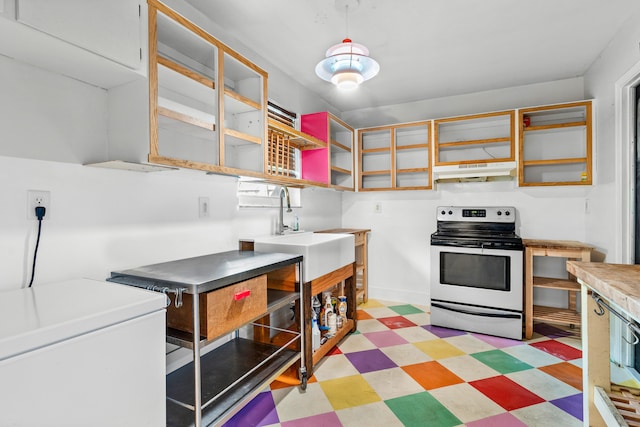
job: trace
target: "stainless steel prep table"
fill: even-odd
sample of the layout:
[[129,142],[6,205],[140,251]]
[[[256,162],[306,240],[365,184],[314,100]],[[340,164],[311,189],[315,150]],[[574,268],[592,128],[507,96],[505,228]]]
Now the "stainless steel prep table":
[[[203,339],[200,324],[199,296],[244,281],[293,265],[297,265],[297,281],[294,292],[272,289],[267,289],[267,311],[248,322],[252,322],[303,297],[299,283],[302,283],[302,256],[278,253],[265,253],[250,251],[230,251],[145,266],[111,273],[110,281],[174,295],[174,303],[181,304],[183,294],[192,294],[192,306],[193,334],[167,329],[167,342],[193,349],[194,361],[167,375],[167,425],[207,425],[220,424],[227,420],[271,381],[302,358],[300,375],[303,389],[306,385],[306,373],[304,369],[304,352],[290,350],[297,341],[301,350],[304,342],[301,332],[292,332],[293,338],[283,346],[279,347],[266,343],[240,338],[236,330],[235,338],[201,357],[201,348],[214,339]],[[299,304],[300,310],[298,321],[303,317],[302,308],[305,304]]]

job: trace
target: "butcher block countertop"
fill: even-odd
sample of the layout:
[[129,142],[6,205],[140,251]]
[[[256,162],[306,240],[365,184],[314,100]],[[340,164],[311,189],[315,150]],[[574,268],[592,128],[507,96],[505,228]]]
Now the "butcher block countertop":
[[640,265],[626,264],[618,264],[598,263],[574,261],[567,261],[567,271],[577,277],[591,289],[604,298],[614,303],[624,311],[629,314],[637,320],[640,320]]
[[554,249],[560,248],[565,249],[593,249],[593,246],[578,241],[564,240],[549,240],[527,239],[523,239],[523,245],[527,247]]

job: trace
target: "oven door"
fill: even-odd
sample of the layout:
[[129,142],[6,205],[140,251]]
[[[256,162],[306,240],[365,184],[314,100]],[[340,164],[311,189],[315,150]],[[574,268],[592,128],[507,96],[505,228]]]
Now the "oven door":
[[431,276],[430,293],[432,299],[483,307],[511,310],[522,312],[523,306],[523,252],[521,251],[431,245]]

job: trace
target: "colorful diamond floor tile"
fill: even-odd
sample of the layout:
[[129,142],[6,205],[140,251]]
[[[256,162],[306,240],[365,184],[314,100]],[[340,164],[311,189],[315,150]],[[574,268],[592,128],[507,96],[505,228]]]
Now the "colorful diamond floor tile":
[[566,362],[545,366],[538,368],[542,371],[572,386],[578,390],[582,390],[582,369],[581,369],[570,363]]
[[510,413],[502,413],[502,414],[467,423],[466,424],[467,427],[526,427],[528,426]]
[[422,427],[427,426],[452,427],[461,424],[460,420],[455,417],[451,412],[427,392],[420,393],[388,400],[385,402],[402,423],[407,427]]
[[389,308],[397,313],[401,315],[407,315],[412,314],[423,313],[423,310],[420,309],[412,305],[399,305],[397,306],[390,306]]
[[226,423],[225,427],[303,427],[314,426],[341,427],[405,426],[436,427],[546,427],[550,426],[577,427],[582,426],[582,359],[580,339],[574,331],[538,323],[534,325],[535,334],[531,341],[521,341],[444,328],[430,325],[428,307],[371,300],[358,306],[358,332],[349,335],[328,353],[326,357],[317,365],[305,391],[284,382],[274,382],[269,389],[258,395]]
[[368,382],[360,375],[355,375],[321,382],[319,383],[322,388],[329,401],[335,410],[376,402],[382,400]]
[[493,350],[472,354],[473,357],[499,372],[503,374],[524,370],[533,368],[529,364],[525,363],[501,350]]
[[384,369],[392,368],[397,366],[394,362],[381,351],[378,348],[373,350],[368,350],[352,353],[348,353],[346,356],[348,359],[356,368],[360,373],[364,373]]
[[576,395],[569,396],[562,398],[556,399],[549,402],[562,409],[566,412],[572,415],[579,420],[583,420],[583,405],[582,394],[574,394]]
[[364,334],[366,338],[370,340],[373,344],[380,348],[398,345],[405,344],[409,342],[403,338],[399,335],[393,331],[389,330],[387,331],[382,331],[366,333]]
[[266,426],[280,422],[279,421],[274,400],[272,394],[269,392],[263,392],[257,396],[238,414],[225,425],[229,427],[260,426]]
[[462,383],[463,380],[436,361],[421,363],[402,367],[410,376],[426,390],[430,390],[455,384]]
[[545,400],[504,376],[499,376],[475,381],[469,383],[474,387],[504,408],[509,411],[520,408],[544,402]]
[[416,347],[434,359],[439,359],[458,356],[465,354],[464,352],[448,342],[448,341],[441,339],[437,339],[417,343],[413,343]]
[[392,317],[388,317],[377,319],[382,323],[391,329],[405,328],[407,327],[418,326],[409,320],[402,316],[394,316]]
[[425,325],[423,328],[432,333],[440,338],[445,338],[462,335],[466,334],[466,332],[453,329],[444,328],[436,326],[429,325]]
[[582,352],[576,349],[561,342],[554,340],[547,340],[536,342],[531,344],[531,346],[539,349],[553,355],[566,361],[577,359],[582,357]]

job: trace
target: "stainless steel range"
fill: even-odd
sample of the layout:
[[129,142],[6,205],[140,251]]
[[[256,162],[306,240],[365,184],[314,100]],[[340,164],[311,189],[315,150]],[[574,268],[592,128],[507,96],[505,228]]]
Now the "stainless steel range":
[[451,328],[522,340],[523,314],[523,250],[522,239],[515,233],[516,211],[514,207],[468,207],[446,206],[437,208],[437,231],[431,235],[431,325]]

